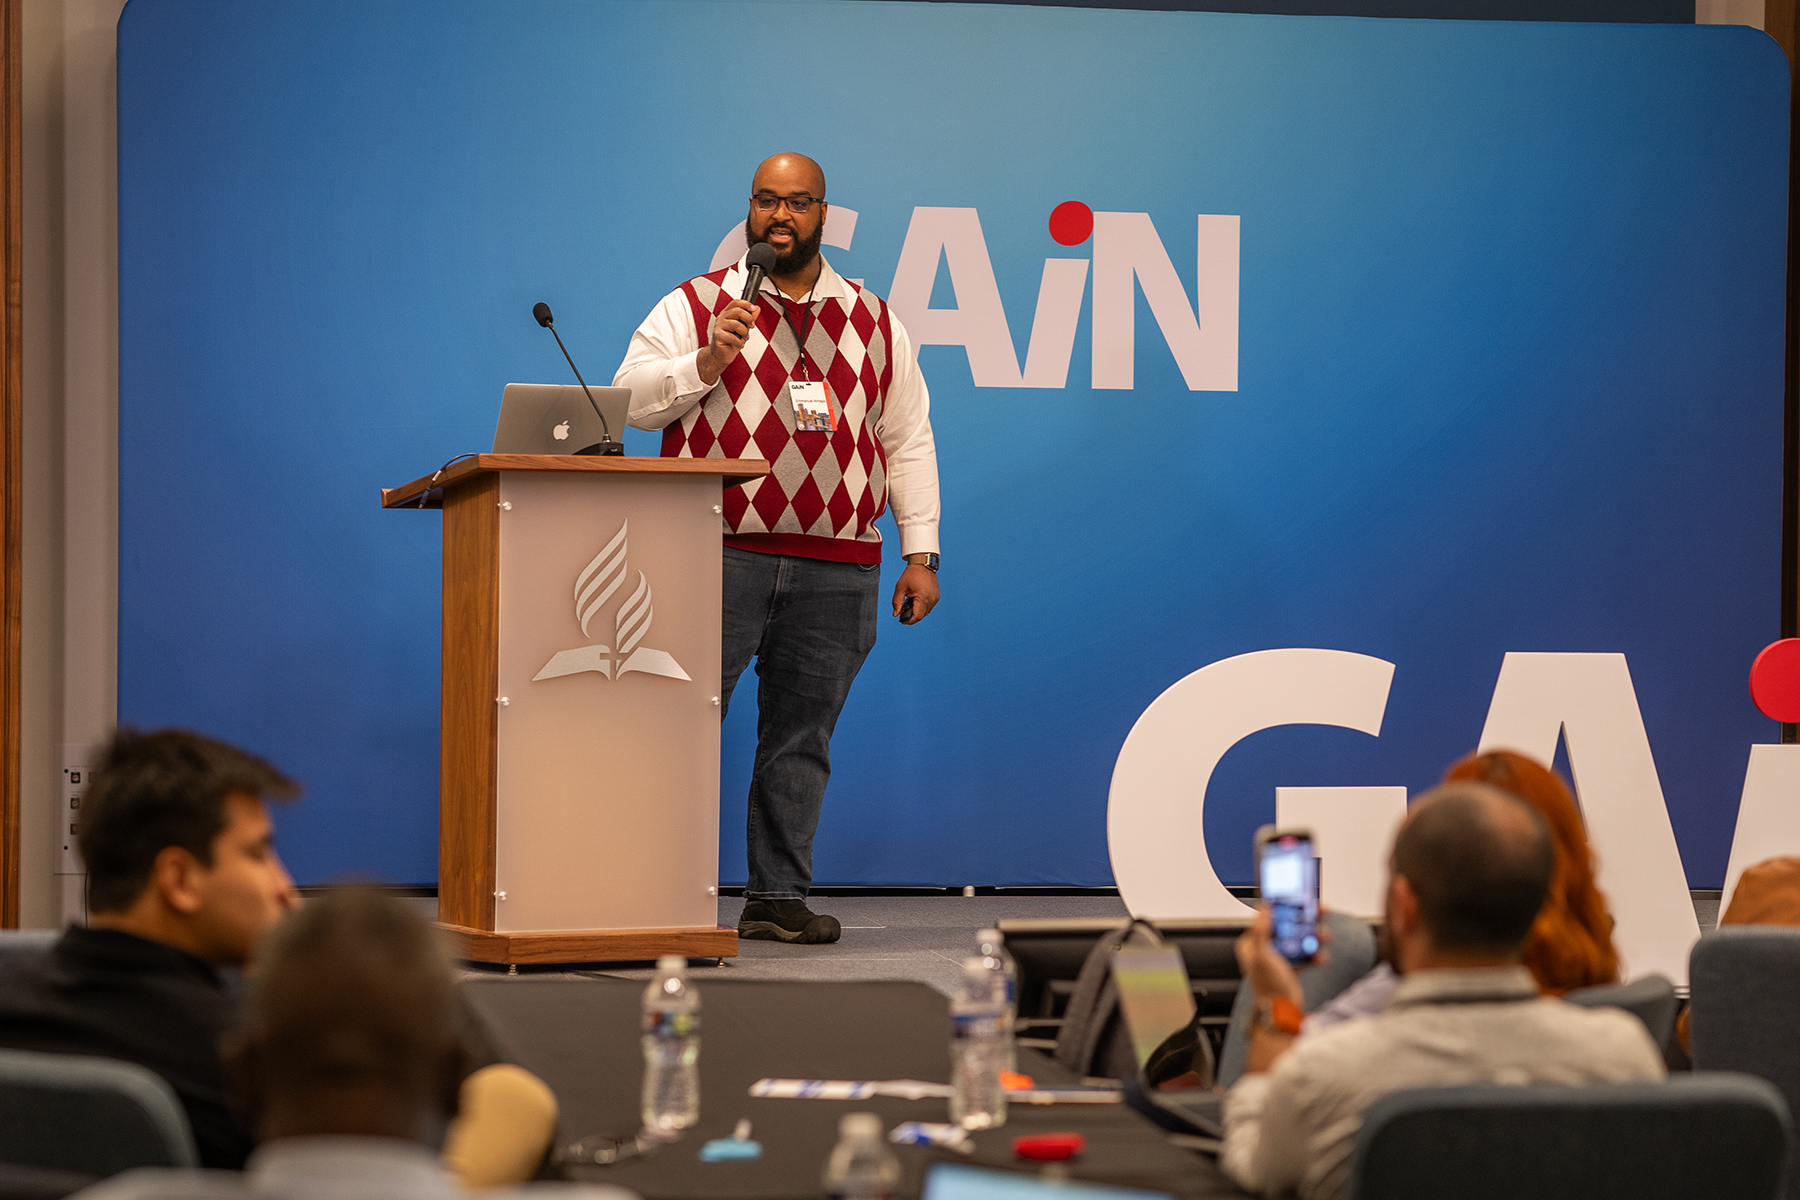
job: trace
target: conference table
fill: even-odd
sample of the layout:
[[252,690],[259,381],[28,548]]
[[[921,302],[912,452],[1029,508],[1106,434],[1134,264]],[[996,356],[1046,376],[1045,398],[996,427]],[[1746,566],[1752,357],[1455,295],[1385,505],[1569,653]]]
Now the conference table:
[[[571,1177],[630,1188],[650,1200],[814,1200],[843,1113],[874,1111],[889,1128],[904,1121],[946,1122],[946,1100],[878,1098],[850,1101],[751,1097],[748,1089],[759,1078],[948,1081],[950,1023],[946,998],[926,985],[912,982],[820,982],[735,980],[698,970],[690,977],[702,995],[701,1110],[698,1126],[654,1154],[602,1167],[568,1167]],[[560,1099],[559,1145],[593,1134],[627,1137],[639,1128],[641,982],[597,978],[533,978],[528,976],[470,980],[464,988],[498,1055],[543,1077]],[[1004,1128],[973,1133],[973,1154],[926,1146],[895,1146],[902,1169],[900,1196],[918,1196],[926,1167],[939,1160],[1031,1172],[1039,1168],[1013,1156],[1011,1143],[1019,1134],[1077,1132],[1086,1137],[1086,1151],[1067,1165],[1072,1179],[1165,1192],[1196,1200],[1246,1195],[1224,1177],[1210,1156],[1173,1146],[1156,1126],[1121,1104],[1011,1105]],[[730,1137],[739,1118],[749,1118],[764,1154],[755,1161],[701,1163],[698,1151],[708,1139]],[[1047,1055],[1021,1048],[1019,1067],[1043,1086],[1074,1085],[1074,1077]]]

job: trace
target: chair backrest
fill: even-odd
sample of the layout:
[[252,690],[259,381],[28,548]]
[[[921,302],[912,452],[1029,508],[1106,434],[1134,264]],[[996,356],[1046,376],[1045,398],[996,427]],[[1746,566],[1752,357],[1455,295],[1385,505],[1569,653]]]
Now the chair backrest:
[[1787,1106],[1777,1090],[1761,1079],[1737,1074],[1701,1073],[1654,1083],[1588,1085],[1490,1086],[1409,1089],[1384,1096],[1367,1110],[1354,1150],[1345,1191],[1346,1200],[1511,1200],[1527,1196],[1535,1200],[1686,1200],[1701,1196],[1732,1197],[1736,1200],[1776,1200],[1792,1130]]
[[[1723,926],[1702,936],[1690,954],[1690,1031],[1692,1056],[1696,1069],[1711,1071],[1741,1071],[1766,1079],[1781,1091],[1791,1110],[1800,1108],[1800,1029],[1794,1021],[1795,997],[1800,995],[1800,928],[1750,925]],[[1800,1198],[1800,1170],[1790,1173],[1787,1196]]]
[[[1327,1002],[1370,971],[1376,964],[1378,952],[1373,929],[1365,919],[1329,911],[1321,920],[1330,933],[1329,960],[1325,965],[1303,969],[1298,973],[1304,994],[1305,1008],[1310,1011]],[[1217,1080],[1219,1085],[1229,1087],[1242,1075],[1247,1054],[1250,1027],[1255,1015],[1255,998],[1253,989],[1246,985],[1237,993],[1218,1063]]]
[[0,930],[0,962],[9,954],[46,950],[52,947],[61,936],[61,930],[8,930]]
[[144,1067],[109,1059],[0,1049],[0,1161],[103,1177],[138,1166],[195,1167],[199,1162],[185,1112],[167,1083]]
[[1572,991],[1563,996],[1567,1002],[1589,1008],[1612,1007],[1626,1010],[1638,1017],[1659,1049],[1667,1046],[1674,1027],[1678,1002],[1672,983],[1661,974],[1652,974],[1629,983],[1593,986]]

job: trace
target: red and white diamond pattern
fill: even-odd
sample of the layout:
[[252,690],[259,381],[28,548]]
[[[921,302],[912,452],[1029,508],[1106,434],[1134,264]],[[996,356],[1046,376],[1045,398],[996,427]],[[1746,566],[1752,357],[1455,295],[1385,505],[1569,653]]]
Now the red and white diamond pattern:
[[[890,320],[886,305],[874,294],[848,283],[854,298],[815,300],[810,328],[802,305],[790,305],[795,323],[807,328],[808,379],[822,370],[841,411],[836,432],[797,432],[785,384],[798,378],[799,342],[772,296],[761,295],[759,320],[743,352],[727,367],[710,393],[677,423],[665,428],[662,456],[765,458],[773,465],[769,477],[724,491],[724,516],[733,534],[792,534],[880,543],[873,521],[886,509],[885,456],[876,433],[892,376]],[[688,281],[680,288],[690,305],[701,345],[710,342],[712,323],[733,297],[721,287],[729,268]]]

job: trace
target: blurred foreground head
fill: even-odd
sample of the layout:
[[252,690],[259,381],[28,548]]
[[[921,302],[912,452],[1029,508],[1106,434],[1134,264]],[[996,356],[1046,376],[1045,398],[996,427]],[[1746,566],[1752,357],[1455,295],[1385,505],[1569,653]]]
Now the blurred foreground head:
[[1543,817],[1555,843],[1556,867],[1547,898],[1526,941],[1522,959],[1546,994],[1560,995],[1579,988],[1617,982],[1619,965],[1612,939],[1613,920],[1596,881],[1598,868],[1586,837],[1585,825],[1572,793],[1557,773],[1536,760],[1513,751],[1500,750],[1469,756],[1451,767],[1444,780],[1489,783],[1525,801]]
[[454,1113],[467,1060],[453,975],[432,927],[404,904],[367,889],[341,889],[311,902],[285,919],[257,952],[243,1029],[227,1048],[228,1065],[262,1142],[296,1136],[347,1135],[392,1137],[438,1146]]
[[1399,968],[1403,971],[1419,966],[1482,966],[1519,961],[1523,946],[1548,892],[1557,861],[1551,837],[1539,813],[1516,797],[1489,785],[1459,782],[1440,785],[1414,801],[1395,841],[1387,912]]

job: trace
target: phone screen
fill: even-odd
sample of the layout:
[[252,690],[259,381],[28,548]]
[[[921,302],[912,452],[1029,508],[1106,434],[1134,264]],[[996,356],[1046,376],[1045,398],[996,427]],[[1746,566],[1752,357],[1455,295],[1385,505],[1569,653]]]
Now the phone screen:
[[1292,835],[1273,837],[1263,845],[1259,867],[1261,896],[1271,907],[1273,944],[1278,952],[1293,963],[1313,959],[1320,947],[1318,932],[1318,864],[1310,838]]

